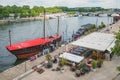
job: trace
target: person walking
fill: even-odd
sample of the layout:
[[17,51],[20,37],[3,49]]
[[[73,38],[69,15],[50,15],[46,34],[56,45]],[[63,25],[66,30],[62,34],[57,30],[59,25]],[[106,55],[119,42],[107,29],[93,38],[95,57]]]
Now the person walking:
[[111,61],[113,56],[113,52],[111,52],[109,56],[110,56],[110,61]]

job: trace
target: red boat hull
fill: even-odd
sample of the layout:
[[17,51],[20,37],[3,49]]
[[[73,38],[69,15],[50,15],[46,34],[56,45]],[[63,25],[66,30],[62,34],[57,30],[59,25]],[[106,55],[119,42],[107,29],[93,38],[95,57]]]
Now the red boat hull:
[[21,59],[28,58],[39,53],[40,52],[33,52],[35,53],[23,54],[19,54],[21,55],[13,54],[18,58],[16,59]]
[[[19,59],[29,58],[30,57],[34,55],[38,54],[43,51],[44,46],[45,47],[49,47],[49,46],[51,43],[51,38],[37,38],[39,39],[30,40],[23,42],[17,43],[10,45],[6,46],[6,47],[8,50],[9,51]],[[58,36],[53,36],[53,40],[56,42],[60,42],[61,41],[61,37],[63,36],[59,35],[56,35]]]

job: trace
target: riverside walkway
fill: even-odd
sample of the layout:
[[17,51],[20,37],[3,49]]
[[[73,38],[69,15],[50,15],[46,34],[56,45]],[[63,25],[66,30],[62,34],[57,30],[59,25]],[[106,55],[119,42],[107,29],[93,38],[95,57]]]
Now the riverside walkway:
[[[0,73],[0,80],[11,80],[20,75],[21,75],[26,72],[32,69],[32,67],[36,65],[41,65],[39,64],[46,60],[45,55],[42,56],[33,61],[29,61],[29,60],[22,63],[9,69],[4,71],[5,72]],[[52,57],[53,56],[60,54],[59,53],[71,48],[72,46],[73,48],[73,46],[69,44],[65,46],[64,44],[62,47],[60,47],[54,51],[55,52],[50,53]]]
[[[31,73],[21,78],[20,80],[111,80],[118,74],[118,70],[117,72],[116,67],[120,65],[120,57],[118,57],[114,56],[112,61],[104,61],[104,63],[102,67],[102,68],[96,70],[98,71],[94,72],[90,72],[90,73],[80,77],[79,78],[75,77],[74,73],[70,72],[69,68],[66,67],[66,69],[64,73],[57,72],[53,72],[50,70],[45,69],[45,72],[41,74],[36,73],[38,72],[31,71]],[[29,61],[29,60],[18,65],[5,71],[1,73],[0,74],[0,80],[12,80],[17,77],[21,75],[26,72],[30,71],[32,67],[36,65],[40,65],[41,62],[45,61],[45,56],[42,56],[33,61]],[[62,52],[71,48],[72,47],[74,46],[70,44],[65,45],[67,46],[63,46],[58,49],[56,49],[53,53],[49,53],[53,56],[56,55],[58,55],[58,53]],[[118,29],[120,25],[120,21],[117,23],[112,25],[112,29],[111,27],[109,32],[112,33],[113,31],[116,32],[119,30],[120,29]],[[106,29],[102,29],[101,32],[104,32],[105,30]]]
[[[77,77],[75,76],[75,72],[70,71],[70,67],[68,66],[64,66],[65,72],[61,73],[60,71],[53,71],[50,69],[46,69],[42,68],[46,71],[44,72],[41,74],[40,74],[37,72],[36,71],[32,73],[27,76],[26,76],[19,80],[112,80],[118,73],[117,69],[116,71],[116,66],[120,65],[120,57],[114,57],[112,61],[104,61],[104,63],[101,68],[97,68],[95,72],[92,72],[92,71],[87,74],[83,75],[79,77]],[[56,68],[56,64],[55,65],[54,63],[53,68]],[[118,80],[120,80],[119,78]]]

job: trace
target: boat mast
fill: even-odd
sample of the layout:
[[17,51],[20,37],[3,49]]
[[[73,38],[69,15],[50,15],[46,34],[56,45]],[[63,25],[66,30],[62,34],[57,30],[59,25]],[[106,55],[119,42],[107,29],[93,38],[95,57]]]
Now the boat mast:
[[59,33],[59,15],[58,17],[58,21],[57,32],[57,36]]
[[98,17],[96,21],[96,27],[98,23]]
[[74,31],[73,29],[72,39],[74,42]]
[[43,26],[43,36],[45,39],[45,7],[44,9],[44,15]]
[[9,30],[9,37],[10,47],[11,45],[11,30]]

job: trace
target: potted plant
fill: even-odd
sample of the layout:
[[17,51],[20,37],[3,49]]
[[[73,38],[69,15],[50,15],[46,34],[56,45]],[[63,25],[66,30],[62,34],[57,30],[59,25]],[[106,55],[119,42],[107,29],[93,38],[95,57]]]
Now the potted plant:
[[75,73],[78,78],[81,74],[80,70],[76,70],[76,72]]
[[64,70],[63,66],[66,64],[67,60],[65,58],[61,58],[60,62],[61,72],[64,72]]
[[97,66],[95,61],[93,59],[92,64],[92,70],[95,71],[96,71],[96,66]]
[[46,60],[49,62],[46,63],[46,67],[49,68],[53,67],[52,66],[52,61],[51,60],[52,58],[50,54],[46,54]]
[[51,61],[52,58],[50,54],[46,54],[46,59],[47,61]]
[[100,68],[101,68],[102,64],[103,64],[103,60],[99,59],[97,63],[97,67]]

